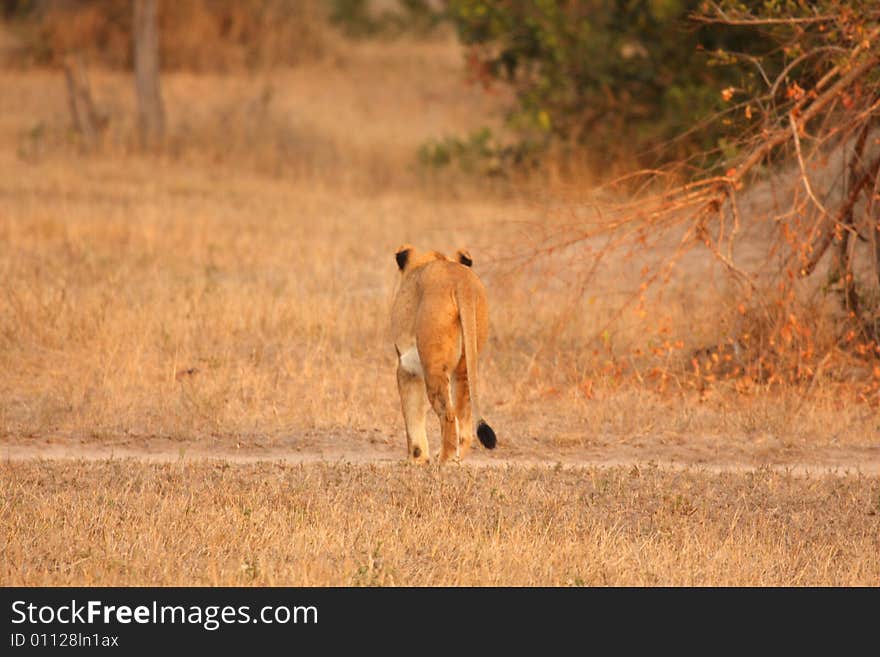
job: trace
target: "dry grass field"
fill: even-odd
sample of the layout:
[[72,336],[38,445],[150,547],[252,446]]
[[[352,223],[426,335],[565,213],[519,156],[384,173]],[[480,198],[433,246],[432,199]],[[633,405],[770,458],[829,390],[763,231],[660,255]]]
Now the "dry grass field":
[[872,586],[880,582],[880,481],[875,477],[830,475],[806,477],[760,469],[745,473],[671,472],[653,467],[573,468],[540,466],[421,468],[404,465],[282,464],[231,465],[221,461],[151,465],[130,461],[111,461],[98,464],[30,461],[6,463],[0,477],[3,505],[1,580],[7,584],[34,585],[398,585],[475,585]]
[[[460,54],[450,41],[360,45],[286,71],[222,75],[167,74],[163,79],[169,122],[169,148],[159,156],[133,152],[133,89],[124,74],[92,71],[93,94],[111,116],[101,149],[88,154],[70,132],[63,78],[59,72],[0,70],[0,549],[0,584],[610,585],[876,585],[880,580],[880,417],[829,370],[806,388],[690,384],[684,355],[663,361],[669,384],[658,390],[630,356],[636,348],[651,349],[658,321],[689,350],[705,344],[725,285],[699,269],[686,272],[645,315],[626,314],[596,341],[623,296],[638,286],[638,260],[609,261],[583,295],[569,283],[571,260],[510,270],[504,256],[540,231],[563,229],[582,213],[573,190],[438,178],[415,167],[415,150],[427,139],[469,131],[500,117],[506,100],[465,84]],[[443,471],[402,466],[405,447],[386,321],[396,275],[393,251],[403,241],[447,251],[467,245],[490,292],[492,335],[481,373],[485,414],[499,434],[499,449]]]

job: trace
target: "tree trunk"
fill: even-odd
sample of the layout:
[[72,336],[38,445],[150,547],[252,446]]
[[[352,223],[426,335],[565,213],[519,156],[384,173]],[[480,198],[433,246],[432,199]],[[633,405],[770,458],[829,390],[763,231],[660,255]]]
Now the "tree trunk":
[[138,120],[141,142],[143,147],[156,147],[163,141],[165,130],[165,119],[159,79],[159,52],[157,0],[134,0],[134,18],[133,25],[134,47],[134,67],[138,109]]
[[97,109],[92,99],[89,81],[86,72],[85,66],[80,55],[70,55],[65,58],[63,65],[68,91],[69,105],[74,128],[83,138],[87,147],[95,148],[98,144],[101,133],[106,126],[107,117]]

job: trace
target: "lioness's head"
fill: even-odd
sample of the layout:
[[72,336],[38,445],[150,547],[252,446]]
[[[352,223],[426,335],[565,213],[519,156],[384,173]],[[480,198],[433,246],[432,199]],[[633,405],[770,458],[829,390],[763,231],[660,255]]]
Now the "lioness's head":
[[451,259],[442,253],[435,251],[419,252],[416,248],[409,244],[404,244],[398,248],[395,254],[395,258],[399,269],[402,274],[433,260],[444,260],[453,262],[457,262],[470,268],[473,264],[473,260],[469,253],[466,249],[459,249],[456,253],[456,259]]

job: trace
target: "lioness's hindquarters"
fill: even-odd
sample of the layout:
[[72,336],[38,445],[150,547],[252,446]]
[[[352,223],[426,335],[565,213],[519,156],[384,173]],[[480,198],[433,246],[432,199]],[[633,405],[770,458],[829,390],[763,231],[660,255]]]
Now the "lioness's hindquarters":
[[471,268],[473,262],[468,251],[458,250],[455,261],[435,251],[420,253],[406,244],[394,254],[401,274],[391,311],[391,329],[398,360],[397,380],[406,430],[408,458],[425,463],[429,458],[425,421],[428,404],[433,408],[441,424],[440,461],[459,459],[467,453],[475,433],[484,446],[491,449],[496,445],[496,434],[479,415],[478,376],[478,359],[488,337],[488,306],[485,288]]

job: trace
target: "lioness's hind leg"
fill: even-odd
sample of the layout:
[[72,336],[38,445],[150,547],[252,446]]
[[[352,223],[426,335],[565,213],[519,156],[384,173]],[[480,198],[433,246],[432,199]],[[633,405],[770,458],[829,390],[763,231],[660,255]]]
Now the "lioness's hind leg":
[[473,428],[473,422],[469,390],[466,367],[462,364],[457,369],[452,379],[452,392],[455,405],[455,412],[459,422],[459,434],[460,456],[464,457],[469,451],[474,437]]
[[425,380],[428,398],[441,423],[441,437],[442,443],[439,462],[443,463],[451,458],[458,459],[460,455],[455,407],[452,399],[450,377],[446,369],[439,371],[427,371]]
[[398,365],[397,375],[398,385],[406,429],[408,458],[418,463],[428,462],[430,458],[426,433],[426,414],[428,407],[428,400],[426,395],[424,378],[408,371],[403,367]]

